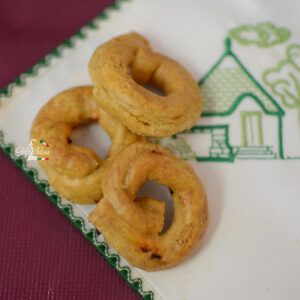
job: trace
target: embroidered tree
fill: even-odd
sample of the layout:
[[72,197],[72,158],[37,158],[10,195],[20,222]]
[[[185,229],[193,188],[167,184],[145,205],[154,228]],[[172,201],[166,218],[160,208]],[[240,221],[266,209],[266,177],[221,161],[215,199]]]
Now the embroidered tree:
[[300,45],[292,44],[287,48],[286,53],[286,59],[279,62],[277,66],[268,70],[264,71],[263,76],[263,80],[266,85],[269,86],[273,93],[279,97],[283,106],[288,109],[296,109],[298,112],[298,122],[300,127]]
[[255,26],[251,25],[244,25],[237,28],[232,29],[229,33],[229,37],[235,40],[242,45],[248,45],[252,44],[261,47],[270,47],[276,44],[283,43],[289,39],[290,35],[290,31],[285,28],[278,28],[274,25],[270,23],[266,22],[267,23],[261,23]]

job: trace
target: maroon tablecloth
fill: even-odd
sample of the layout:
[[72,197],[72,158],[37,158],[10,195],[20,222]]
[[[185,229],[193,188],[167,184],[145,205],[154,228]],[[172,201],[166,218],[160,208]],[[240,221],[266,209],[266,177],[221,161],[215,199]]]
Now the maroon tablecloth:
[[[0,150],[0,299],[82,299],[86,300],[91,299],[113,299],[132,300],[141,298],[116,272],[96,250],[71,223],[29,179]],[[102,11],[113,0],[91,0],[87,1],[73,0],[62,1],[56,0],[28,0],[24,1],[10,0],[0,2],[0,89],[5,86],[75,32],[83,25]]]

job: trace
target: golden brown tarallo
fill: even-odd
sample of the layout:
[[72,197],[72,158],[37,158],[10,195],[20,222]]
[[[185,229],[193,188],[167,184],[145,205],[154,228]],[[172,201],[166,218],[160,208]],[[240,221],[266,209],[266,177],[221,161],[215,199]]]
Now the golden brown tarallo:
[[[98,203],[89,216],[89,220],[103,235],[105,240],[132,265],[150,271],[165,269],[176,265],[186,258],[201,240],[205,233],[209,222],[208,203],[203,185],[190,165],[163,147],[152,143],[146,142],[144,136],[164,137],[189,129],[196,123],[201,114],[201,99],[199,87],[189,73],[177,62],[163,55],[153,52],[147,40],[139,34],[132,33],[116,37],[96,49],[89,63],[89,72],[94,86],[75,87],[64,91],[55,96],[41,108],[34,121],[31,130],[34,154],[47,160],[37,160],[41,167],[48,176],[48,181],[61,196],[72,202],[82,204]],[[92,149],[73,144],[69,137],[75,127],[96,121],[108,134],[112,141],[107,157],[103,161]],[[137,197],[138,192],[143,183],[148,180],[155,181],[169,188],[174,202],[174,216],[170,227],[164,230],[165,202],[151,197]],[[46,141],[48,154],[39,154],[40,140]],[[145,87],[151,85],[163,91],[164,97],[152,92]]]
[[[196,123],[201,114],[202,105],[199,86],[188,72],[177,62],[161,54],[153,52],[147,40],[136,32],[116,37],[96,49],[89,63],[89,71],[94,87],[94,93],[99,104],[110,114],[118,119],[133,132],[143,136],[166,137],[190,128]],[[164,92],[165,96],[153,93],[143,86],[148,84],[152,85]]]
[[[163,147],[155,144],[144,142],[136,142],[124,148],[118,154],[107,169],[102,183],[103,197],[89,216],[89,220],[104,235],[104,239],[132,265],[150,271],[165,269],[175,265],[182,261],[198,243],[204,235],[209,221],[207,198],[203,186],[191,166],[186,162],[180,159]],[[152,180],[169,187],[174,203],[174,216],[171,226],[162,234],[164,219],[164,202],[151,198],[137,198],[137,192],[145,180]]]
[[[54,97],[41,108],[33,123],[31,131],[31,139],[35,139],[37,144],[33,144],[33,149],[36,155],[41,157],[41,155],[35,152],[39,149],[38,144],[40,140],[45,140],[49,146],[46,150],[50,153],[44,156],[50,159],[46,161],[38,160],[41,167],[48,175],[48,181],[62,197],[76,203],[95,203],[101,198],[102,194],[101,184],[103,179],[103,171],[111,159],[125,146],[133,142],[144,139],[127,130],[119,121],[114,119],[96,104],[93,94],[91,86],[74,87],[62,92]],[[104,162],[92,149],[85,147],[70,144],[70,135],[75,127],[82,124],[88,124],[92,122],[98,122],[109,135],[112,141],[110,149]]]

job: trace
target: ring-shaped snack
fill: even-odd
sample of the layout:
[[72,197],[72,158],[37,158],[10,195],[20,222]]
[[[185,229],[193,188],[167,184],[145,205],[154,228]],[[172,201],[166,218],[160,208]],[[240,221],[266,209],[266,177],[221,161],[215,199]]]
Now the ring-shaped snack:
[[[177,62],[163,55],[153,52],[147,40],[140,35],[135,33],[125,35],[114,38],[96,49],[89,63],[89,71],[94,87],[94,93],[100,105],[110,114],[118,119],[133,132],[143,136],[166,137],[190,128],[196,123],[201,114],[202,104],[199,86],[188,72]],[[164,92],[165,96],[154,94],[142,85],[152,85]]]
[[[98,202],[102,195],[101,183],[103,178],[103,171],[111,159],[125,146],[133,142],[141,140],[141,138],[129,131],[119,121],[114,119],[98,106],[94,99],[92,86],[83,86],[69,89],[60,93],[53,98],[41,108],[34,121],[31,130],[31,140],[33,140],[33,151],[36,156],[42,158],[48,158],[48,160],[38,160],[38,163],[48,176],[48,181],[61,196],[75,203],[93,203]],[[104,162],[92,149],[84,147],[70,144],[70,136],[74,128],[79,125],[85,124],[89,124],[92,122],[98,122],[103,129],[107,132],[112,141],[110,149]],[[38,142],[44,140],[49,147],[45,147]]]
[[[150,271],[168,268],[177,264],[189,253],[202,238],[206,230],[209,220],[207,199],[203,186],[191,166],[161,146],[145,142],[136,142],[121,150],[106,170],[103,182],[103,197],[89,216],[89,220],[103,235],[105,241],[109,244],[130,263],[135,266]],[[169,187],[174,203],[174,215],[172,223],[165,232],[161,232],[164,223],[159,220],[163,217],[164,210],[159,200],[149,198],[146,208],[139,204],[140,200],[135,197],[141,185],[147,180],[152,180]],[[156,205],[155,209],[149,209],[152,203]],[[158,223],[155,218],[159,219]]]

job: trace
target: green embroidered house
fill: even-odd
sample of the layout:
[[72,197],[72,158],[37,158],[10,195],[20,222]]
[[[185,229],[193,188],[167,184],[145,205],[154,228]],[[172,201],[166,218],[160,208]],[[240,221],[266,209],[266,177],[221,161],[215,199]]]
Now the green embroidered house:
[[229,39],[225,40],[226,51],[212,68],[203,78],[199,83],[203,101],[203,112],[198,124],[190,130],[174,136],[170,139],[160,142],[165,146],[185,159],[190,159],[194,158],[198,161],[228,161],[232,162],[236,159],[270,159],[283,158],[282,137],[282,117],[285,113],[277,103],[267,92],[253,77],[230,49],[231,44]]

